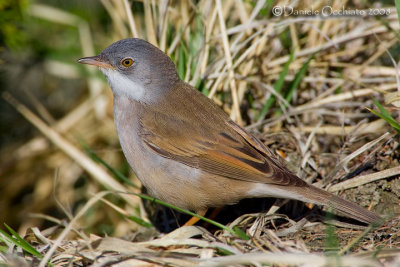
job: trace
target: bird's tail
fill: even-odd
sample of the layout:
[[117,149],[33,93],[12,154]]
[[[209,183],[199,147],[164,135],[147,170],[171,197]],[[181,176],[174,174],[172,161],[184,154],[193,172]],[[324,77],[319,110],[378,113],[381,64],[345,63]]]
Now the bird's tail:
[[346,200],[316,187],[310,185],[306,191],[309,191],[307,195],[308,195],[309,201],[317,204],[321,204],[325,206],[329,207],[340,212],[349,217],[360,221],[368,224],[375,223],[377,224],[381,222],[382,218],[373,212],[369,211],[354,203]]

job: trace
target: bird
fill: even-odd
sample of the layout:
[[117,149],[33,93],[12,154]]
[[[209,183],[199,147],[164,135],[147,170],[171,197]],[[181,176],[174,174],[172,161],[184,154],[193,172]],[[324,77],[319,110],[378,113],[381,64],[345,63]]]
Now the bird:
[[106,48],[98,55],[79,59],[78,63],[97,66],[105,76],[113,93],[114,120],[122,149],[126,159],[138,178],[151,196],[184,209],[190,210],[204,216],[208,208],[219,207],[236,203],[242,199],[270,197],[297,200],[329,207],[349,217],[368,224],[380,221],[380,216],[353,203],[312,185],[307,183],[286,168],[266,145],[232,120],[228,115],[211,100],[193,87],[180,79],[173,61],[162,51],[145,40],[137,38],[130,38],[117,41]]

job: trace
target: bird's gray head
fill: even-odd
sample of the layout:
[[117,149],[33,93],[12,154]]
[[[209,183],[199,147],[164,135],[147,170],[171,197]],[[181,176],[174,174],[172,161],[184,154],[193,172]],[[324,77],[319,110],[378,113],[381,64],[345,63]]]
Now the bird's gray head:
[[108,47],[97,56],[83,58],[77,61],[80,63],[98,66],[106,77],[113,91],[114,95],[119,96],[124,96],[136,101],[150,102],[155,100],[172,87],[179,79],[175,66],[169,57],[155,46],[141,39],[134,38],[119,40]]

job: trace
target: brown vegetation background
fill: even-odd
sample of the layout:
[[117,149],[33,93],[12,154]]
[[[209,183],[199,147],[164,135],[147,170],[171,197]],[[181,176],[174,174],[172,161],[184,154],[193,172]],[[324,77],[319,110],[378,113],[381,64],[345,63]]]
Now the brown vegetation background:
[[[399,70],[400,48],[399,21],[394,2],[354,1],[245,1],[240,0],[208,1],[125,1],[121,0],[81,1],[0,1],[1,80],[0,122],[0,223],[6,223],[23,236],[34,227],[43,230],[58,224],[59,231],[73,220],[75,229],[64,240],[80,238],[84,235],[136,236],[144,228],[128,217],[132,215],[147,221],[148,217],[138,196],[115,193],[119,191],[141,192],[136,187],[117,177],[100,163],[94,153],[115,170],[128,177],[134,184],[139,185],[122,155],[112,116],[112,95],[107,83],[97,69],[79,65],[75,61],[81,57],[94,55],[115,41],[133,36],[145,39],[159,47],[173,59],[182,78],[207,95],[234,119],[268,144],[291,169],[302,178],[390,218],[400,213],[399,199],[400,193],[399,141],[396,127],[372,113],[367,108],[380,112],[374,100],[398,123],[399,117]],[[290,241],[302,239],[305,243],[285,243],[276,236],[270,247],[262,242],[246,250],[241,243],[237,247],[243,252],[271,251],[291,252],[290,247],[299,251],[327,251],[326,228],[323,223],[307,222],[283,237]],[[379,237],[372,234],[353,250],[373,251],[380,245],[384,248],[399,248],[399,220],[380,228]],[[237,222],[247,233],[259,236],[272,235],[273,223],[266,223],[265,217],[249,216],[244,224]],[[358,10],[367,15],[343,16],[295,15],[305,10],[321,10],[327,6],[335,10]],[[340,227],[337,233],[340,246],[344,246],[363,231]],[[286,8],[287,14],[276,16],[274,7]],[[99,195],[108,189],[114,193]],[[383,257],[378,259],[382,263],[389,259]],[[147,234],[155,239],[157,233]],[[288,210],[297,208],[291,203]]]

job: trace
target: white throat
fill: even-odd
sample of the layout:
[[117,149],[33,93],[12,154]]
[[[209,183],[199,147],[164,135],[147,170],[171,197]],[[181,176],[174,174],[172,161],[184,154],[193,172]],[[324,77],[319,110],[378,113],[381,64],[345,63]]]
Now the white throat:
[[131,100],[140,101],[144,99],[145,89],[142,84],[136,83],[120,73],[116,70],[111,69],[99,68],[103,73],[106,77],[115,95],[125,96],[131,99]]

